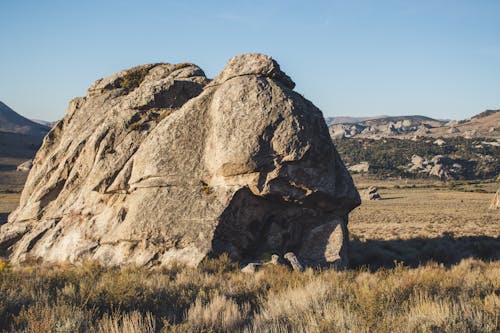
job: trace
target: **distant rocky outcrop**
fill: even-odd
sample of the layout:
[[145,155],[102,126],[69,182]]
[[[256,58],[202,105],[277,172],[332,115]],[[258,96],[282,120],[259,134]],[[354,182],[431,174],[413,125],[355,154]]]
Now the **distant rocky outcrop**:
[[26,161],[17,166],[16,170],[22,172],[26,172],[30,171],[33,165],[33,161],[31,160],[27,160],[29,161]]
[[381,197],[376,186],[371,186],[363,192],[363,199],[366,200],[381,200]]
[[500,110],[489,110],[471,118],[459,121],[448,121],[439,120],[423,116],[411,116],[383,117],[372,119],[340,123],[338,122],[332,122],[329,128],[332,138],[336,139],[357,137],[377,139],[384,138],[392,138],[411,139],[417,137],[433,137],[437,138],[456,137],[476,138],[480,137],[489,138],[500,138],[500,129],[495,124],[500,124]]
[[326,117],[325,120],[328,126],[332,125],[333,124],[339,124],[356,123],[361,122],[367,120],[373,119],[384,118],[388,116],[382,116],[362,117],[342,116],[337,116],[335,117]]
[[430,128],[442,126],[446,122],[422,116],[399,116],[397,117],[386,117],[374,118],[353,123],[339,123],[330,125],[329,128],[332,138],[347,138],[354,137],[373,138],[396,137],[404,137],[409,138],[414,135],[424,135],[428,133]]
[[176,261],[195,265],[207,257],[228,253],[231,258],[242,260],[261,257],[264,253],[295,253],[298,260],[308,266],[323,265],[341,267],[347,263],[347,214],[360,203],[359,195],[331,140],[321,111],[293,90],[295,84],[270,57],[258,54],[235,56],[218,77],[210,82],[198,66],[191,64],[153,64],[134,67],[98,81],[90,87],[87,96],[71,100],[66,116],[49,132],[35,158],[17,210],[9,216],[9,222],[0,228],[0,252],[15,264],[31,258],[48,262],[94,259],[108,265],[134,264],[143,265],[165,265]]
[[349,166],[348,169],[351,172],[361,173],[365,173],[369,172],[370,168],[370,166],[368,162],[364,161],[355,165]]
[[464,166],[460,164],[461,161],[454,160],[454,159],[446,156],[440,155],[435,156],[429,160],[417,155],[413,155],[410,163],[408,166],[408,170],[412,172],[421,173],[427,173],[428,175],[436,177],[442,180],[458,179],[462,173]]
[[435,145],[442,146],[447,143],[442,139],[438,139],[433,142]]
[[17,113],[4,103],[0,101],[0,131],[2,132],[13,133],[32,136],[42,137],[46,135],[50,129],[50,127],[34,122],[22,116]]
[[[334,141],[337,149],[351,172],[367,173],[375,177],[432,178],[438,177],[444,180],[455,179],[465,180],[480,179],[491,179],[497,177],[500,164],[500,139],[473,139],[457,138],[437,139],[420,137],[414,140],[395,138],[371,139],[358,138],[338,140]],[[365,171],[368,166],[368,172]]]

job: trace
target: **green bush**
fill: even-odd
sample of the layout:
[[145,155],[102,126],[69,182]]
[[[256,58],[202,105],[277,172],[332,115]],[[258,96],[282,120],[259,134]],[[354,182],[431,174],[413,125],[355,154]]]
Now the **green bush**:
[[[500,169],[500,147],[486,145],[478,146],[482,139],[446,138],[446,144],[439,146],[433,143],[434,139],[427,138],[416,141],[410,140],[389,138],[377,140],[373,139],[346,138],[333,141],[341,157],[346,164],[353,165],[365,161],[370,164],[370,173],[383,177],[393,177],[414,178],[431,177],[427,174],[406,171],[404,167],[409,164],[413,155],[418,155],[429,160],[438,155],[445,155],[459,161],[464,169],[460,174],[461,179],[487,179],[495,177]],[[487,155],[491,158],[481,158]]]

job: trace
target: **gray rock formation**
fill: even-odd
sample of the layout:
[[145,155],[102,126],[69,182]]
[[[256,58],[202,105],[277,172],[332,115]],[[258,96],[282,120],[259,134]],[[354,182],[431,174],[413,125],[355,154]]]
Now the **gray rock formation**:
[[280,261],[280,259],[279,255],[274,254],[271,256],[271,260],[267,263],[269,264],[274,265],[279,265]]
[[304,268],[302,264],[297,257],[293,252],[289,252],[284,255],[284,258],[289,262],[292,267],[294,271],[300,271],[300,272],[304,271]]
[[28,160],[24,162],[17,166],[16,170],[22,172],[26,172],[30,171],[33,165],[33,161],[32,160]]
[[434,141],[433,144],[435,144],[439,146],[442,146],[446,144],[446,142],[442,139],[438,139]]
[[[369,138],[373,139],[390,138],[411,139],[417,137],[450,138],[450,137],[479,138],[484,137],[498,140],[500,132],[497,126],[493,125],[500,123],[500,110],[488,110],[471,118],[458,121],[446,121],[417,115],[409,116],[385,116],[368,119],[358,118],[343,118],[345,121],[332,121],[329,126],[332,139],[349,138]],[[342,120],[341,116],[337,119]]]
[[378,193],[378,189],[374,186],[370,186],[369,188],[364,191],[364,199],[367,200],[380,200],[381,198],[380,194]]
[[410,169],[408,170],[412,171],[416,171],[421,170],[426,168],[427,162],[424,158],[418,155],[414,154],[411,158]]
[[361,201],[349,174],[333,146],[321,111],[293,90],[294,83],[269,56],[250,54],[232,58],[220,75],[210,82],[199,67],[191,64],[154,64],[135,67],[98,81],[89,88],[87,96],[71,101],[67,114],[47,135],[35,159],[18,208],[0,230],[0,254],[17,263],[32,258],[48,262],[96,259],[107,265],[136,264],[140,265],[167,264],[175,261],[195,265],[207,257],[227,253],[234,259],[260,258],[263,253],[283,253],[294,251],[310,265],[346,264],[347,215]]
[[430,168],[429,175],[436,176],[442,180],[455,179],[454,174],[452,169],[454,164],[454,160],[446,156],[440,155],[436,155],[429,163],[432,167]]
[[350,166],[349,165],[348,170],[352,172],[365,173],[369,172],[370,168],[370,166],[368,162],[364,161],[354,165]]
[[413,155],[409,164],[406,169],[411,172],[422,173],[437,177],[444,181],[448,180],[457,179],[465,172],[464,166],[459,163],[459,161],[443,155],[438,155],[434,156],[431,160],[427,160],[422,157],[417,155]]
[[491,210],[495,210],[500,209],[500,188],[499,188],[492,199],[489,208]]
[[262,264],[258,263],[250,263],[246,265],[241,269],[241,272],[248,274],[252,274],[256,273],[259,269],[260,267],[261,269]]

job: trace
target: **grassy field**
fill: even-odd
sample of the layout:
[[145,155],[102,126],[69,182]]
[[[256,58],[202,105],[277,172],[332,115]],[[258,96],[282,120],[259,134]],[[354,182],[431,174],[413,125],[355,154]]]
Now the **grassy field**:
[[[176,266],[151,270],[136,267],[106,268],[91,262],[78,266],[66,264],[47,266],[32,263],[23,267],[11,267],[6,263],[0,263],[0,327],[6,331],[45,332],[435,332],[500,332],[500,212],[487,209],[498,183],[465,183],[445,184],[429,182],[380,181],[366,178],[355,178],[358,188],[377,185],[383,200],[365,202],[350,215],[351,268],[342,272],[311,270],[299,274],[284,266],[267,267],[253,275],[241,273],[237,265],[226,258],[205,261],[199,268]],[[1,211],[6,211],[15,206],[19,193],[1,193]]]

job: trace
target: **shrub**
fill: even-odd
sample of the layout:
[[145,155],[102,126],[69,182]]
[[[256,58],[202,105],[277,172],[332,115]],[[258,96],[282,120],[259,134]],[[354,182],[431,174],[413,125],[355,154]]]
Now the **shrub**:
[[148,69],[144,68],[140,68],[142,69],[132,71],[127,74],[117,81],[118,88],[122,88],[126,90],[127,91],[131,91],[138,87],[148,73]]
[[392,269],[381,269],[371,272],[364,268],[341,271],[307,269],[304,273],[294,272],[284,266],[267,266],[253,275],[244,274],[225,257],[208,260],[198,268],[176,266],[151,270],[143,267],[105,268],[91,261],[80,266],[60,265],[41,265],[9,268],[0,272],[0,330],[34,332],[259,332],[432,332],[497,332],[500,328],[499,312],[500,302],[500,262],[469,259],[449,268],[433,263],[411,269],[400,264]]

